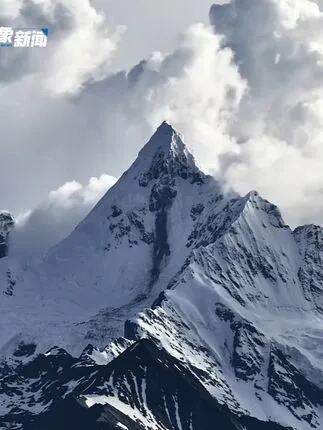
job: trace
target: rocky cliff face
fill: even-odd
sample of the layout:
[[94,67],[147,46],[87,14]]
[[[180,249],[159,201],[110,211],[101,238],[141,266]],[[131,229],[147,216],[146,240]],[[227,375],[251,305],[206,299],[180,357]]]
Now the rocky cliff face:
[[0,213],[0,258],[6,257],[8,253],[9,239],[9,234],[11,230],[12,230],[14,226],[14,222],[13,217],[8,213],[3,211],[1,212]]
[[[40,262],[23,269],[14,267],[12,272],[15,282],[11,296],[4,294],[0,315],[7,327],[0,337],[1,352],[4,359],[1,369],[0,402],[3,425],[27,429],[57,428],[148,429],[204,430],[209,429],[295,429],[299,430],[320,429],[323,424],[323,369],[322,228],[314,226],[303,226],[293,231],[284,222],[278,208],[253,191],[242,197],[234,194],[225,194],[214,180],[200,171],[178,133],[165,122],[138,155],[138,159],[68,238],[49,252]],[[30,316],[23,311],[27,308],[33,308]]]
[[[238,415],[212,397],[197,378],[178,360],[150,340],[142,339],[133,344],[111,362],[100,364],[95,360],[84,360],[83,353],[80,358],[74,358],[61,348],[53,348],[44,355],[40,355],[27,363],[1,369],[4,376],[0,386],[12,398],[5,406],[11,411],[4,417],[0,418],[0,424],[8,429],[15,422],[15,428],[22,428],[26,430],[57,429],[128,429],[133,430],[156,429],[208,430],[211,424],[213,429],[240,430],[282,430],[284,428],[272,422],[265,422],[243,415]],[[15,356],[26,359],[32,352],[32,345],[21,345]],[[24,414],[19,408],[11,407],[19,402],[24,403]],[[18,379],[20,384],[15,384]]]

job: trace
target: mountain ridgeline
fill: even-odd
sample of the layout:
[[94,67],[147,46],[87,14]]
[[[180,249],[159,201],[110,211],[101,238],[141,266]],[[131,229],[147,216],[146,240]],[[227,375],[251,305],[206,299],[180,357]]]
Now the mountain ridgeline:
[[302,226],[293,231],[284,221],[278,208],[253,191],[244,196],[224,192],[214,178],[203,173],[173,127],[165,122],[157,130],[132,165],[72,233],[38,260],[22,264],[9,257],[7,243],[9,229],[0,217],[0,253],[0,287],[3,293],[0,303],[0,320],[4,329],[0,335],[0,428],[30,430],[70,429],[187,430],[299,430],[322,429],[323,422],[323,228],[314,225]]

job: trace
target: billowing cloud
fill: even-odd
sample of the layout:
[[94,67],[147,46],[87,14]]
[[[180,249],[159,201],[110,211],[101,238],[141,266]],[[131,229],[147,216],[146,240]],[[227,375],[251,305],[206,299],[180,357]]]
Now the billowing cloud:
[[178,46],[170,55],[154,54],[149,60],[140,64],[127,79],[133,78],[127,92],[127,109],[121,107],[123,115],[143,126],[137,116],[143,116],[152,129],[163,119],[168,119],[184,134],[189,145],[202,165],[212,171],[222,181],[243,194],[255,188],[263,195],[280,206],[287,221],[292,225],[307,222],[323,223],[323,172],[319,165],[323,162],[323,100],[323,14],[317,2],[310,0],[234,0],[229,4],[213,6],[210,15],[214,34],[204,25],[194,25],[185,33]]
[[323,161],[323,101],[322,97],[323,83],[323,14],[317,2],[309,0],[237,0],[228,5],[212,7],[211,17],[215,30],[225,36],[226,45],[232,49],[242,77],[248,82],[249,91],[241,102],[237,117],[231,127],[230,134],[240,143],[238,155],[225,157],[221,174],[230,185],[242,192],[255,188],[268,198],[279,204],[290,223],[312,222],[323,223],[323,172],[320,166]]
[[104,128],[103,134],[111,136],[111,119],[113,123],[113,139],[117,141],[135,156],[134,148],[139,149],[139,145],[143,145],[150,135],[164,120],[168,121],[187,137],[187,142],[199,161],[206,168],[219,169],[219,156],[229,152],[236,153],[239,149],[237,143],[229,134],[228,125],[234,121],[243,97],[247,90],[247,83],[240,75],[238,68],[234,61],[233,51],[225,46],[223,37],[214,33],[211,27],[203,24],[194,24],[182,36],[173,52],[166,54],[155,52],[145,61],[141,62],[128,73],[122,73],[90,87],[86,89],[79,100],[80,104],[88,105],[99,99],[98,95],[104,93],[113,106],[112,110],[104,99],[98,101],[97,109],[104,120],[101,124]]
[[23,0],[2,0],[1,4],[0,15],[1,18],[13,19],[17,17],[19,14],[20,10],[22,6]]
[[[152,77],[153,64],[158,58],[176,57],[178,34],[195,20],[203,18],[207,22],[207,11],[212,0],[180,0],[174,5],[168,0],[164,3],[151,5],[147,0],[141,0],[135,8],[131,0],[119,2],[94,0],[89,1],[47,0],[17,0],[8,2],[11,7],[11,17],[7,8],[6,18],[0,10],[0,25],[31,27],[48,27],[50,32],[47,49],[2,49],[0,54],[0,111],[1,133],[0,156],[2,164],[0,179],[0,203],[16,214],[38,205],[40,201],[46,198],[48,191],[73,178],[83,184],[91,176],[99,176],[103,171],[117,177],[127,168],[151,133],[159,116],[156,103],[164,91],[157,88],[150,104],[143,103],[150,88],[162,85],[167,82],[167,72],[172,79],[173,73],[164,61],[156,81]],[[127,70],[119,73],[113,72],[121,67],[134,66],[134,60],[148,56],[150,66],[145,68],[142,87],[134,80],[140,66],[136,67],[128,74]],[[72,56],[80,54],[80,62],[103,51],[107,54],[106,61],[98,63],[91,58],[84,66]],[[79,28],[89,33],[89,37],[75,39]],[[187,55],[187,61],[196,61],[197,47]],[[186,64],[177,59],[178,71],[174,71],[174,76],[179,82],[181,65]],[[120,39],[120,24],[129,26],[130,32],[126,31]],[[98,50],[106,44],[116,46],[117,50]],[[163,49],[162,54],[150,55],[152,49]],[[168,9],[171,5],[174,13],[169,17]],[[216,38],[212,39],[212,32],[208,31],[216,49]],[[66,52],[65,43],[70,47],[71,51]],[[167,22],[168,27],[167,36],[164,30]],[[148,109],[154,104],[153,113]],[[65,42],[73,39],[73,45]],[[146,118],[146,112],[154,114]],[[186,14],[180,13],[185,6]],[[100,43],[92,38],[100,38]]]
[[55,95],[73,95],[78,93],[87,82],[103,79],[109,74],[112,59],[125,27],[121,26],[112,27],[109,23],[107,17],[93,6],[89,0],[40,0],[10,1],[5,0],[4,6],[0,12],[0,23],[15,28],[49,28],[48,46],[44,49],[11,49],[4,51],[0,63],[1,79],[11,79],[24,76],[28,74],[33,76],[36,82]]
[[[64,0],[63,4],[71,19],[71,29],[56,45],[49,62],[46,66],[47,73],[45,73],[45,85],[55,94],[74,94],[80,91],[80,90],[87,81],[103,79],[109,72],[109,67],[111,62],[111,58],[115,51],[124,28],[120,26],[112,30],[104,15],[98,12],[91,4],[89,0],[80,2],[79,0]],[[47,12],[52,13],[55,2],[47,0]]]
[[[171,55],[164,57],[154,57],[148,62],[142,75],[139,87],[145,85],[144,104],[143,108],[146,117],[153,128],[157,127],[163,119],[168,120],[185,135],[191,148],[205,168],[217,168],[219,156],[225,152],[235,152],[238,148],[228,133],[227,126],[235,116],[247,87],[246,82],[241,78],[238,69],[233,60],[233,53],[231,49],[224,47],[222,37],[213,33],[210,27],[200,24],[192,26],[183,36],[179,46]],[[155,71],[150,77],[149,68]]]
[[25,257],[43,252],[66,237],[87,214],[112,185],[116,182],[116,178],[104,174],[97,178],[93,176],[85,186],[76,181],[68,182],[56,190],[50,192],[46,200],[42,202],[39,206],[18,216],[16,220],[16,226],[11,236],[11,254]]
[[[122,31],[122,26],[110,24],[108,15],[95,7],[91,0],[3,0],[0,9],[0,25],[16,28],[49,28],[48,44],[46,48],[20,49],[16,48],[0,49],[0,112],[1,132],[0,155],[1,162],[0,189],[0,203],[16,215],[28,208],[37,206],[46,196],[50,190],[73,178],[84,183],[90,176],[98,176],[103,172],[110,172],[111,167],[109,149],[109,136],[101,136],[99,127],[95,126],[99,114],[96,108],[97,100],[91,105],[85,106],[78,103],[77,97],[87,85],[110,75],[113,60]],[[119,175],[119,170],[115,169],[115,174]]]
[[[118,69],[130,69],[143,59],[149,57],[152,52],[159,51],[166,53],[171,52],[175,49],[178,37],[194,23],[200,22],[208,25],[208,12],[212,4],[215,0],[157,0],[153,1],[149,0],[92,0],[92,4],[94,4],[102,10],[109,16],[112,22],[126,25],[127,31],[124,33],[115,57],[115,61]],[[217,3],[223,3],[229,0],[216,0]]]

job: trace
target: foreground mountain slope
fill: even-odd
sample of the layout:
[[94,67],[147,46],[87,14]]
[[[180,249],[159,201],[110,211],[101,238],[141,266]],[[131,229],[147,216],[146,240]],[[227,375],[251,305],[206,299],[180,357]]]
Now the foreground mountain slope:
[[243,199],[234,200],[229,203],[229,210],[225,210],[214,219],[212,214],[206,216],[193,235],[198,244],[181,272],[162,295],[153,310],[148,310],[128,325],[129,335],[135,337],[148,336],[161,342],[168,351],[186,364],[203,382],[208,391],[224,403],[261,419],[275,417],[275,421],[301,429],[321,427],[323,406],[322,361],[323,320],[321,310],[322,285],[321,244],[321,228],[309,226],[292,231],[285,225],[277,208],[253,192]]
[[[317,226],[302,226],[293,231],[284,222],[278,208],[253,191],[243,197],[233,194],[223,194],[218,184],[199,170],[181,138],[169,124],[163,123],[140,153],[137,160],[71,235],[40,260],[20,268],[8,258],[1,258],[3,295],[0,305],[0,322],[7,328],[0,335],[1,352],[6,358],[1,365],[0,414],[3,424],[32,429],[77,425],[105,428],[200,430],[216,428],[214,423],[224,421],[223,428],[243,430],[291,428],[299,430],[321,429],[323,421],[323,229]],[[11,295],[7,295],[8,275],[13,283]]]
[[[122,354],[107,365],[100,365],[73,358],[63,350],[56,348],[7,374],[0,388],[6,384],[6,390],[10,390],[12,398],[23,392],[25,401],[23,412],[17,408],[0,419],[0,424],[5,427],[14,423],[17,429],[31,430],[76,428],[85,430],[94,429],[123,429],[134,430],[153,429],[157,430],[174,429],[189,430],[193,429],[208,430],[211,424],[213,429],[240,430],[284,430],[280,425],[264,422],[245,416],[239,416],[217,402],[208,392],[196,377],[183,366],[181,362],[167,353],[150,340],[142,339],[130,347]],[[20,387],[14,385],[13,381],[19,377]]]

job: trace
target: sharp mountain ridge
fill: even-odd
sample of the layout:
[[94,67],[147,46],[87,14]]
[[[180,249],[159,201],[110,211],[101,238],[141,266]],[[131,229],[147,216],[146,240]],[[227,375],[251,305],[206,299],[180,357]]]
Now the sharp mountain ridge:
[[[2,292],[0,319],[5,329],[0,336],[1,371],[0,396],[0,423],[6,428],[34,430],[46,428],[184,430],[246,430],[321,429],[323,421],[323,228],[309,225],[292,230],[284,221],[278,208],[253,191],[244,196],[222,190],[221,184],[201,171],[183,142],[183,137],[166,121],[157,130],[132,165],[72,233],[40,259],[22,264],[11,257],[7,245],[0,261],[0,285]],[[7,244],[9,231],[0,219],[0,239]]]

